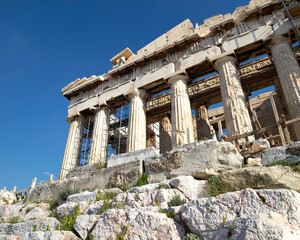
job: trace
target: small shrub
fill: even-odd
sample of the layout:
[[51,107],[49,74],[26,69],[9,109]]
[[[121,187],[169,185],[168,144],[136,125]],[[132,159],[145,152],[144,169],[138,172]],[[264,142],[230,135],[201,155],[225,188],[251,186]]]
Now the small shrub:
[[68,197],[69,196],[77,193],[80,191],[77,189],[66,188],[62,190],[59,194],[59,200],[63,200],[65,201]]
[[60,224],[57,224],[56,228],[54,229],[57,231],[61,230],[60,229]]
[[159,186],[159,189],[170,189],[170,186],[169,185],[165,183],[161,183]]
[[91,232],[87,239],[88,240],[95,240],[95,238],[93,234]]
[[75,223],[77,216],[80,215],[80,211],[79,213],[80,208],[79,205],[77,205],[74,210],[73,214],[66,216],[62,219],[61,223],[60,230],[72,231],[75,232],[75,229],[74,231],[73,226]]
[[234,190],[230,186],[220,179],[220,177],[216,175],[212,176],[207,180],[208,191],[211,196],[216,196],[224,193],[233,191]]
[[37,230],[37,225],[34,225],[32,231],[32,232],[36,232]]
[[109,209],[114,209],[112,208],[119,209],[124,209],[125,207],[125,205],[120,203],[116,204],[112,204],[111,205],[110,200],[114,199],[117,194],[118,193],[110,192],[105,192],[103,196],[102,198],[101,196],[101,200],[105,201],[104,202],[99,212],[100,216],[102,214]]
[[54,199],[53,199],[49,200],[50,211],[51,210],[52,211],[56,210],[56,209],[58,206],[58,200]]
[[288,166],[294,171],[300,171],[300,163],[298,162],[295,163],[291,162],[287,159],[284,159],[286,160],[276,162],[266,165],[266,167],[269,167],[277,165],[284,166]]
[[186,234],[183,238],[183,240],[200,240],[196,235],[192,233],[190,233]]
[[125,183],[119,188],[123,191],[127,191],[133,187],[132,184],[128,183],[128,182]]
[[167,215],[167,217],[172,218],[176,215],[175,212],[171,211],[170,211],[163,209],[160,208],[159,211],[161,213],[163,213]]
[[13,224],[18,223],[20,218],[19,216],[17,216],[10,218],[8,221],[8,223]]
[[227,219],[224,215],[223,218],[223,222],[222,223],[224,227],[227,221]]
[[155,205],[160,208],[161,206],[160,198],[158,196],[155,200]]
[[33,210],[35,208],[33,207],[27,207],[26,210],[26,214]]
[[106,168],[107,164],[105,163],[96,163],[93,165],[95,170],[100,170],[104,168]]
[[170,207],[175,206],[179,206],[186,203],[186,199],[180,199],[182,198],[178,195],[174,196],[168,203],[169,208]]
[[126,224],[125,231],[120,231],[120,226],[118,226],[118,232],[116,234],[115,240],[127,240],[127,235],[129,232],[130,227],[131,226],[127,225]]
[[139,173],[139,178],[136,184],[136,186],[142,186],[148,184],[148,175],[144,173],[142,174]]

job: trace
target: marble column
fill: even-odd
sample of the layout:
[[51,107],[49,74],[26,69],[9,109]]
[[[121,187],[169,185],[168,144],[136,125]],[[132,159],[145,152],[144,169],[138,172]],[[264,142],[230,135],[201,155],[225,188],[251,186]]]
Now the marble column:
[[168,81],[171,86],[171,112],[172,134],[172,148],[176,147],[195,142],[194,141],[193,123],[192,120],[191,107],[188,92],[187,85],[188,77],[184,75],[178,75],[171,77]]
[[94,123],[93,133],[92,138],[91,147],[89,155],[89,164],[100,163],[105,165],[107,153],[108,135],[109,114],[108,107],[106,106],[101,106],[96,109]]
[[160,138],[160,153],[165,153],[172,150],[172,129],[171,122],[169,116],[166,116],[162,118],[160,122],[160,134],[159,132]]
[[[295,118],[300,118],[300,67],[290,46],[292,44],[288,38],[281,36],[277,36],[272,39],[271,46],[271,52],[280,83],[287,106],[289,112],[292,119]],[[298,122],[293,124],[296,135],[297,140],[300,141],[300,122]]]
[[130,102],[129,120],[128,127],[127,147],[126,152],[130,152],[146,148],[146,102],[147,94],[145,90],[141,89],[135,89],[129,94]]
[[198,140],[202,140],[213,139],[213,134],[216,134],[211,132],[211,126],[208,117],[208,113],[207,109],[205,105],[201,105],[196,107],[196,115],[197,133],[197,138]]
[[[241,83],[236,66],[236,59],[231,56],[225,56],[218,59],[215,63],[216,70],[218,71],[222,98],[223,106],[228,137],[239,135],[249,132],[253,131],[250,115],[248,110],[245,95],[243,91]],[[248,138],[249,142],[254,140],[254,136],[249,136]],[[245,142],[245,139],[240,139],[239,143]]]
[[79,164],[80,157],[81,141],[83,130],[83,117],[79,116],[77,116],[70,119],[70,126],[67,140],[65,148],[64,155],[61,167],[59,179],[64,179],[68,171],[75,167],[77,167]]

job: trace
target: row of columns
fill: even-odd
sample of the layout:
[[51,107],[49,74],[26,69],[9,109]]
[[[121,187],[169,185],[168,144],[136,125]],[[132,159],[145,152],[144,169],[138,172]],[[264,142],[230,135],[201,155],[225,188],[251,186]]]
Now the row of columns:
[[[231,56],[224,56],[215,61],[214,65],[219,75],[220,85],[226,125],[228,137],[230,137],[253,131],[250,115],[247,107],[247,103],[237,69],[237,61],[235,57]],[[194,142],[194,135],[191,108],[188,92],[188,86],[189,78],[185,75],[176,75],[171,77],[167,80],[171,87],[171,128],[169,117],[163,118],[161,122],[161,137],[164,139],[171,138],[172,147],[167,142],[161,140],[160,146],[168,150],[175,147]],[[280,36],[275,38],[272,42],[271,47],[271,51],[280,82],[287,104],[291,117],[296,118],[300,118],[300,70],[299,65],[290,46],[288,39]],[[146,148],[146,100],[148,96],[145,90],[141,89],[133,89],[129,96],[130,100],[130,106],[128,130],[127,145],[127,152],[133,151]],[[107,106],[103,106],[96,109],[93,137],[89,159],[89,163],[101,162],[105,163],[108,132],[108,110]],[[66,173],[65,169],[69,169],[76,165],[79,158],[78,153],[79,143],[77,140],[80,133],[82,118],[79,116],[72,119],[70,123],[70,128],[61,170],[60,178],[64,178]],[[199,117],[197,121],[198,136],[208,136],[207,138],[213,138],[213,132],[208,123],[207,109],[203,106],[197,109],[196,113]],[[300,126],[295,127],[297,137],[300,138]],[[254,140],[254,136],[250,136],[248,140]]]

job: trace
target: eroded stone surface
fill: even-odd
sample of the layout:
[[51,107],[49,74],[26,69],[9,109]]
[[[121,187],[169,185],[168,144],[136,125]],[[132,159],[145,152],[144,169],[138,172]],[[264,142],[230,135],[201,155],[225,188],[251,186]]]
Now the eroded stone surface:
[[15,201],[17,200],[16,197],[16,195],[14,193],[4,190],[1,189],[0,192],[0,204],[11,204]]
[[191,175],[195,178],[200,179],[207,179],[209,176],[214,175],[222,171],[230,169],[240,168],[242,165],[243,158],[232,144],[227,142],[220,142],[213,140],[209,140],[205,141],[201,141],[197,143],[185,145],[185,146],[176,148],[167,154],[161,155],[155,159],[146,159],[145,168],[146,166],[146,172],[149,176],[149,182],[158,182],[168,178],[179,176],[186,176]]
[[284,189],[276,190],[259,190],[247,189],[242,191],[223,194],[215,198],[205,198],[194,200],[187,204],[182,206],[180,211],[182,219],[192,232],[205,239],[287,239],[298,239],[300,235],[300,225],[299,221],[300,213],[300,194],[296,192]]
[[170,239],[179,240],[185,233],[185,229],[179,225],[173,220],[169,218],[164,214],[155,212],[148,211],[144,211],[140,209],[132,209],[124,210],[112,209],[105,212],[96,222],[92,233],[96,239],[108,239],[115,238],[119,234],[126,233],[126,226],[128,226],[128,232],[126,235],[128,239],[134,239],[132,240],[143,239]]

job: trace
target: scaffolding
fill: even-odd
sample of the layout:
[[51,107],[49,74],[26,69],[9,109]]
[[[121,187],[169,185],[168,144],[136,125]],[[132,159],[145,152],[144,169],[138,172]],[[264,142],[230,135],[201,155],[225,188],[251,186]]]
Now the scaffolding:
[[81,148],[80,155],[79,166],[84,166],[88,164],[88,159],[90,151],[91,146],[93,129],[94,125],[94,116],[89,116],[83,124],[82,129],[83,132],[81,140]]
[[290,22],[292,27],[295,34],[296,39],[298,43],[299,45],[300,43],[300,34],[299,29],[293,18],[295,16],[299,15],[300,9],[300,4],[299,0],[281,0],[281,2],[285,10],[287,16]]
[[126,152],[126,148],[128,132],[128,128],[129,110],[130,106],[128,105],[122,105],[121,107],[116,109],[116,111],[112,112],[110,112],[109,117],[109,127],[107,155],[107,160],[110,156],[114,155],[117,155]]

